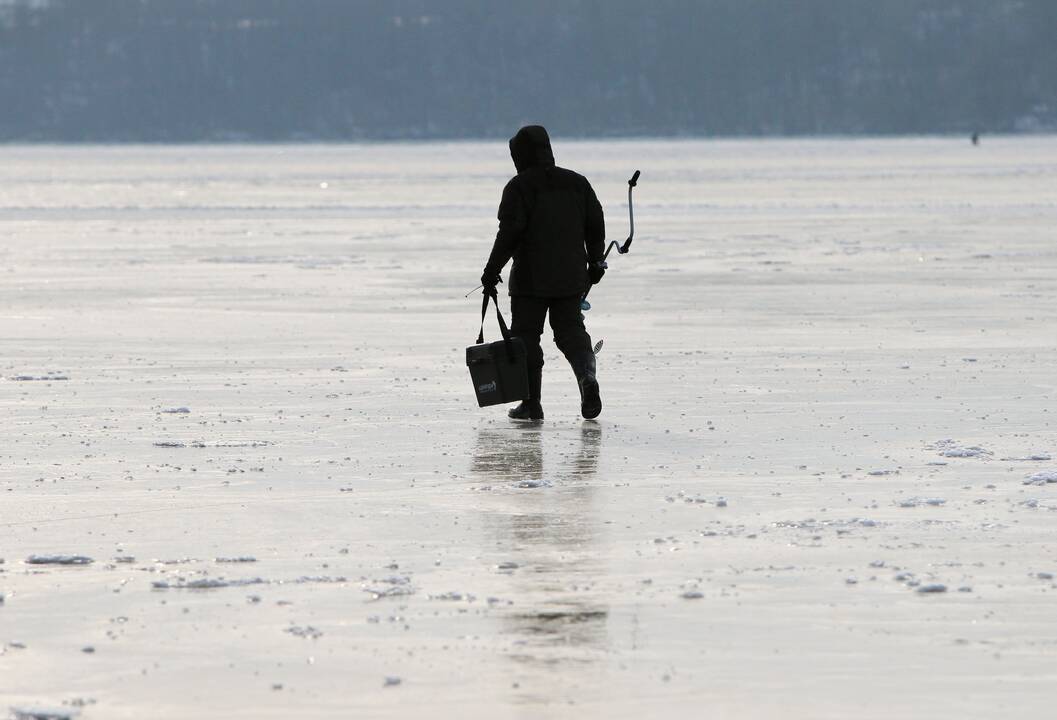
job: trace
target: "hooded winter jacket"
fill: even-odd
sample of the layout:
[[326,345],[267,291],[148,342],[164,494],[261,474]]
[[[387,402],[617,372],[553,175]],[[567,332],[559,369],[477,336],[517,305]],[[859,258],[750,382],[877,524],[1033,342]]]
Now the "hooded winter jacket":
[[498,275],[508,260],[514,258],[509,280],[509,294],[543,297],[567,297],[582,293],[588,286],[587,262],[602,261],[605,243],[604,221],[602,208],[589,182],[582,176],[572,171],[556,166],[547,132],[542,126],[528,126],[520,129],[508,144],[518,174],[505,185],[498,213],[499,227],[485,271],[486,275]]

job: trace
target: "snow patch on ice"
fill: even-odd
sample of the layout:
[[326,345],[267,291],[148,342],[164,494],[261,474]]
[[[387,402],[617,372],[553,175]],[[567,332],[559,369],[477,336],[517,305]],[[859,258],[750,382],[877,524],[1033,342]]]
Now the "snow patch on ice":
[[993,454],[980,446],[971,446],[962,448],[953,448],[945,451],[941,454],[946,457],[957,458],[967,458],[984,457]]
[[854,517],[849,519],[817,520],[813,518],[797,521],[779,521],[772,524],[776,528],[788,528],[815,532],[827,529],[833,529],[839,532],[859,527],[872,528],[881,525],[877,521],[867,518]]
[[191,443],[191,447],[198,448],[251,448],[262,447],[270,445],[269,441],[251,440],[211,441],[204,441],[196,440]]
[[159,590],[176,589],[189,589],[194,590],[244,586],[262,584],[267,584],[269,581],[259,577],[229,580],[222,578],[200,578],[192,580],[154,581],[152,587]]
[[941,498],[911,497],[898,502],[898,507],[908,508],[926,506],[943,506],[947,501]]
[[301,576],[289,581],[278,581],[278,584],[319,584],[344,583],[349,582],[347,578],[343,576]]
[[985,458],[994,454],[990,451],[980,446],[965,446],[952,439],[946,439],[935,442],[931,447],[944,457],[955,458]]
[[[188,579],[180,577],[152,582],[152,588],[159,590],[177,590],[186,589],[193,590],[222,588],[264,584],[285,585],[290,584],[345,583],[349,580],[343,576],[302,576],[289,580],[276,580],[259,577],[254,577],[237,579],[217,578],[204,578]],[[247,560],[238,558],[229,560],[229,562],[247,562]],[[219,558],[217,562],[224,562]]]
[[213,448],[219,449],[240,448],[251,448],[264,447],[270,445],[269,441],[253,440],[211,441],[194,440],[189,443],[177,440],[166,440],[153,443],[155,447],[170,448],[184,448],[189,446],[196,449]]
[[727,499],[721,496],[714,499],[699,495],[689,495],[683,491],[679,491],[673,496],[666,496],[665,501],[671,503],[681,500],[686,504],[691,505],[712,505],[716,507],[727,507],[728,504]]
[[365,260],[349,256],[332,256],[328,257],[305,255],[229,255],[227,256],[216,256],[201,258],[199,262],[217,264],[278,265],[293,265],[301,269],[310,269],[336,267],[349,264],[362,264]]
[[34,375],[22,374],[9,377],[9,380],[19,382],[50,381],[65,381],[69,380],[69,376],[63,374],[50,372],[43,375],[35,376]]
[[[409,596],[415,594],[416,590],[410,583],[410,578],[405,576],[393,576],[374,581],[375,585],[369,585],[365,584],[361,586],[363,590],[371,595],[373,600],[389,597]],[[388,585],[388,587],[382,587],[382,585]]]

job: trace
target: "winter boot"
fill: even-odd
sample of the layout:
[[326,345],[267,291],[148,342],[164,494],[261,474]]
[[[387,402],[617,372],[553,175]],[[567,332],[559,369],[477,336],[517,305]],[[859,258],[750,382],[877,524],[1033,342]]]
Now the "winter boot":
[[512,419],[540,421],[544,419],[544,414],[540,402],[542,378],[542,366],[528,369],[528,382],[529,398],[523,401],[516,407],[508,411],[508,417]]
[[573,367],[579,386],[581,398],[581,412],[583,417],[587,419],[597,418],[602,409],[602,404],[599,391],[599,387],[596,377],[596,359],[593,352],[586,355],[579,357]]
[[544,413],[539,400],[528,399],[523,401],[516,407],[508,411],[508,418],[516,420],[523,420],[542,421],[544,418]]

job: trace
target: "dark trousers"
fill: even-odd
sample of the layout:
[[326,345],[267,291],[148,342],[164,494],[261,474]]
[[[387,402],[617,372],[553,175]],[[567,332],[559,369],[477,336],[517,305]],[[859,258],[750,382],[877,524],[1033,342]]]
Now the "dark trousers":
[[533,400],[541,397],[541,373],[544,362],[540,340],[548,311],[556,345],[566,358],[578,376],[581,372],[580,368],[592,353],[591,339],[584,326],[584,320],[580,307],[580,295],[561,298],[552,298],[528,296],[511,296],[512,334],[522,339],[526,345],[530,396]]

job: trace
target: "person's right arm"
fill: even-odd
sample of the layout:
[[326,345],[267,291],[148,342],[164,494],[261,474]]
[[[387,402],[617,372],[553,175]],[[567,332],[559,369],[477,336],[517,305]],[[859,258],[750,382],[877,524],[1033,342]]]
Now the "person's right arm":
[[504,189],[498,213],[499,227],[493,246],[482,277],[482,283],[488,286],[484,279],[496,279],[497,285],[500,272],[513,255],[527,226],[527,216],[522,196],[514,177]]

